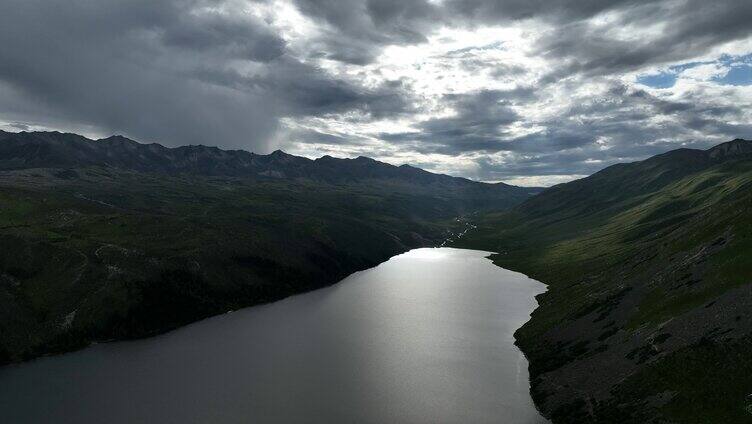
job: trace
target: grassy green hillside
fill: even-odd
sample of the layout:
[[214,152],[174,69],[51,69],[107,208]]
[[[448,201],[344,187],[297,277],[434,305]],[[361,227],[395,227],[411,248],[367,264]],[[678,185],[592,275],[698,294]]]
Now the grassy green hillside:
[[525,273],[549,285],[549,291],[539,297],[540,306],[531,319],[517,334],[518,343],[529,359],[534,399],[543,412],[557,423],[618,422],[735,423],[752,422],[752,356],[748,355],[752,346],[752,176],[752,142],[738,140],[708,151],[680,150],[632,164],[617,165],[585,179],[551,188],[508,212],[485,215],[458,245],[500,252],[492,258],[498,265]]

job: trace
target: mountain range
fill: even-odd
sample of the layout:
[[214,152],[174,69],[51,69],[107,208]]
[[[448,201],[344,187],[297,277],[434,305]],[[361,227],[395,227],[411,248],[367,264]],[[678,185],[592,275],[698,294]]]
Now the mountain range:
[[510,196],[518,195],[525,196],[539,192],[540,188],[521,188],[501,183],[491,184],[481,183],[462,178],[432,173],[409,165],[395,166],[362,156],[354,159],[344,159],[325,156],[314,160],[288,154],[280,150],[267,155],[261,155],[241,150],[227,150],[199,145],[170,148],[155,143],[143,144],[121,136],[114,136],[98,140],[91,140],[79,135],[54,132],[31,132],[12,133],[0,131],[0,170],[11,170],[35,168],[76,168],[92,166],[104,166],[115,169],[171,175],[192,175],[254,178],[307,179],[315,181],[333,183],[371,179],[387,179],[419,184],[458,188],[490,195],[494,192],[503,192]]

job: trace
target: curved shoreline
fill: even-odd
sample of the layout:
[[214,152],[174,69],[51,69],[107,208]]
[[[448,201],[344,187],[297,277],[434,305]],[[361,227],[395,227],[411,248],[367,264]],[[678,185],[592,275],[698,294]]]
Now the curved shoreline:
[[[417,421],[408,417],[418,414],[422,422],[434,422],[437,415],[473,422],[485,422],[503,416],[518,417],[520,423],[529,423],[531,415],[540,417],[530,398],[525,357],[514,343],[513,331],[527,320],[543,285],[530,285],[528,277],[496,267],[487,258],[490,252],[447,249],[420,249],[394,257],[381,266],[360,271],[327,288],[204,320],[152,339],[103,344],[82,351],[0,369],[0,380],[6,383],[2,402],[22,405],[27,398],[44,409],[78,415],[78,422],[90,422],[80,417],[122,416],[126,404],[116,394],[124,387],[139,387],[128,403],[162,398],[167,391],[198,418],[217,405],[226,405],[231,411],[257,414],[275,404],[332,418],[336,405],[350,405],[351,419],[394,422]],[[91,396],[106,396],[100,400],[111,404],[112,411],[81,411],[77,405],[90,405]],[[253,394],[255,407],[238,406],[234,400],[244,393]],[[180,416],[181,410],[167,398],[160,409]],[[17,422],[48,421],[24,419],[39,408],[18,411]],[[290,403],[274,397],[279,390],[297,400]],[[201,381],[201,401],[197,401],[191,387]],[[73,387],[56,376],[77,375]],[[74,389],[78,396],[68,404],[64,402]],[[153,384],[165,387],[151,395]],[[176,379],[190,381],[171,388]],[[250,380],[237,378],[246,374],[255,376]],[[278,412],[295,422],[290,413]],[[46,389],[39,393],[40,382]]]

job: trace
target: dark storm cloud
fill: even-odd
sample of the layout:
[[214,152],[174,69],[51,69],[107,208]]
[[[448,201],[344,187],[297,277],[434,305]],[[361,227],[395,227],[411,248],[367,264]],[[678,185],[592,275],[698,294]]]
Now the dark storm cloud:
[[341,114],[348,112],[357,112],[365,119],[377,119],[403,115],[413,110],[401,81],[387,81],[375,87],[365,87],[340,79],[334,78],[323,70],[303,63],[288,55],[275,60],[271,65],[272,71],[261,75],[248,76],[231,69],[220,70],[209,68],[202,68],[191,75],[208,84],[230,88],[241,93],[269,93],[274,95],[268,99],[266,107],[274,109],[282,115],[291,117],[312,116],[320,117]]
[[563,22],[588,18],[605,11],[636,4],[651,3],[656,1],[644,0],[613,0],[609,1],[595,0],[459,0],[447,0],[444,5],[451,15],[460,17],[476,22],[493,23],[534,18],[543,18],[557,22]]
[[[199,143],[266,151],[279,132],[281,119],[327,118],[341,124],[338,129],[390,118],[413,119],[414,132],[377,134],[384,145],[401,154],[430,153],[479,157],[490,154],[504,155],[505,161],[478,159],[478,178],[496,179],[525,175],[586,174],[616,161],[636,159],[676,147],[675,141],[704,147],[721,139],[752,136],[741,106],[707,99],[722,96],[697,89],[677,98],[659,97],[619,81],[625,73],[693,60],[729,42],[751,37],[752,2],[745,0],[446,0],[438,3],[425,0],[288,0],[317,28],[291,48],[273,21],[237,11],[272,5],[266,0],[69,0],[61,3],[44,0],[5,0],[0,15],[0,118],[18,129],[41,125],[115,133],[173,145]],[[515,47],[502,40],[450,51],[431,59],[452,78],[456,72],[487,75],[516,89],[444,93],[433,99],[455,111],[453,115],[423,119],[431,110],[409,79],[382,82],[378,59],[386,46],[422,44],[442,28],[471,29],[487,25],[519,25],[531,31],[533,44],[526,53],[544,59],[551,67],[544,75],[534,74],[521,62],[501,63],[485,54]],[[299,129],[288,134],[302,144],[360,145],[366,141],[346,132]],[[540,104],[556,102],[568,106],[552,117],[525,113]],[[590,83],[611,86],[605,94],[581,95],[569,104],[568,96]]]
[[[727,42],[748,38],[752,32],[752,3],[745,1],[627,2],[548,1],[544,3],[535,1],[499,2],[467,0],[448,3],[460,15],[483,21],[535,18],[556,23],[538,42],[535,48],[552,63],[560,64],[539,80],[538,89],[545,90],[561,83],[562,79],[571,79],[576,86],[596,78],[606,81],[623,73],[649,66],[659,66],[700,56]],[[752,135],[752,125],[729,123],[745,121],[740,105],[720,105],[708,102],[708,95],[696,92],[673,102],[614,83],[611,93],[592,102],[584,102],[571,107],[561,116],[539,123],[547,129],[523,137],[511,138],[502,130],[486,135],[484,144],[477,149],[484,152],[505,151],[510,155],[503,163],[494,163],[486,159],[479,159],[478,178],[496,180],[515,176],[588,174],[616,162],[641,159],[679,146],[704,148],[719,141]],[[663,25],[652,34],[628,40],[620,39],[611,32],[631,25],[637,30]],[[608,27],[594,27],[586,20],[604,11],[613,12]],[[455,142],[440,149],[461,151],[465,143]],[[665,118],[661,124],[654,123],[657,117]]]
[[[536,83],[536,90],[546,91],[568,79],[576,86],[598,78],[614,86],[606,97],[573,105],[562,116],[535,123],[516,111],[514,104],[534,104],[538,100],[530,90],[527,97],[511,98],[510,93],[488,92],[444,96],[443,101],[455,109],[455,116],[430,119],[415,125],[416,132],[379,135],[382,139],[403,149],[408,148],[421,153],[460,154],[510,152],[513,164],[505,163],[504,176],[574,174],[586,174],[617,161],[636,159],[677,147],[670,140],[703,147],[724,137],[750,136],[749,126],[727,123],[740,117],[739,107],[707,104],[707,98],[700,97],[675,101],[659,99],[616,83],[615,77],[633,70],[690,59],[704,54],[724,43],[749,37],[752,30],[752,2],[733,0],[711,2],[695,0],[681,2],[621,0],[605,2],[598,0],[447,0],[439,8],[418,1],[421,11],[446,24],[460,27],[519,22],[543,23],[547,28],[533,47],[541,55],[556,65]],[[373,2],[353,2],[350,8],[336,2],[297,0],[301,9],[326,22],[337,31],[339,43],[328,43],[331,58],[357,63],[367,63],[374,58],[385,44],[405,44],[421,42],[421,37],[406,36],[394,29],[412,21],[419,34],[428,35],[432,30],[418,13],[405,13],[405,2],[381,2],[384,12],[378,14]],[[525,73],[525,68],[510,64],[489,63],[479,58],[478,53],[488,49],[503,49],[502,42],[447,52],[442,59],[458,63],[464,70],[474,72],[488,71],[499,80],[509,80]],[[524,136],[514,137],[508,127],[512,125],[545,127]],[[624,40],[617,30],[631,27],[636,31],[654,27],[651,33]],[[595,27],[590,19],[609,12],[608,22]],[[479,166],[485,177],[491,176],[491,165]],[[711,135],[713,140],[699,140],[697,131]],[[652,123],[658,115],[668,120],[660,125]],[[370,43],[371,49],[363,48],[362,43]]]
[[[37,0],[9,0],[0,16],[0,82],[7,86],[8,95],[0,98],[0,113],[30,122],[57,123],[64,122],[109,133],[123,133],[139,139],[157,141],[173,145],[197,143],[268,150],[267,142],[277,130],[279,118],[283,116],[322,115],[357,110],[368,117],[402,113],[407,104],[402,92],[391,86],[364,88],[333,76],[286,53],[284,41],[265,22],[250,16],[221,13],[211,8],[222,4],[216,1],[187,0],[149,1],[104,0],[100,1],[76,0],[60,3]],[[236,70],[237,62],[252,69],[242,75]]]
[[323,133],[318,131],[305,129],[301,130],[299,129],[291,131],[287,134],[287,138],[290,142],[299,143],[307,145],[323,145],[334,146],[355,147],[364,146],[367,144],[367,140],[363,138],[346,134],[334,133]]
[[414,44],[426,41],[426,36],[443,21],[442,10],[425,0],[349,0],[345,2],[338,0],[293,0],[299,9],[306,15],[326,24],[329,29],[325,35],[312,43],[315,55],[350,63],[362,65],[373,61],[384,46],[395,44]]
[[[638,2],[625,9],[610,9],[617,11],[616,20],[605,27],[594,27],[584,20],[565,22],[542,39],[538,48],[541,53],[560,62],[562,66],[551,74],[548,79],[553,80],[574,75],[607,75],[626,72],[650,65],[659,65],[697,57],[724,43],[749,37],[752,32],[752,2],[741,0],[710,1],[700,0],[688,0],[684,2]],[[654,34],[628,39],[621,39],[609,34],[608,30],[616,29],[630,25],[636,30],[664,25],[655,29]]]
[[454,116],[429,119],[419,124],[417,132],[390,134],[382,134],[381,138],[395,143],[412,144],[415,150],[424,153],[438,153],[452,155],[467,152],[497,152],[506,148],[504,140],[511,137],[506,133],[505,127],[522,119],[511,107],[515,102],[532,100],[536,95],[531,87],[512,90],[486,90],[465,94],[450,94],[444,96],[443,103],[450,105],[455,112]]
[[213,52],[229,58],[245,59],[256,61],[267,62],[281,56],[285,51],[285,42],[269,28],[259,22],[255,22],[236,18],[221,16],[217,14],[181,14],[169,25],[161,29],[159,35],[165,46],[176,46],[190,51]]
[[[565,76],[570,72],[599,73],[613,71],[622,72],[645,64],[660,63],[696,56],[721,43],[748,37],[752,31],[749,23],[752,18],[752,2],[744,0],[720,0],[716,1],[698,0],[674,1],[660,0],[506,0],[449,0],[444,3],[444,13],[456,22],[463,21],[468,24],[497,24],[525,20],[538,20],[554,25],[538,46],[541,52],[554,57],[571,59],[572,63],[556,75]],[[622,41],[609,32],[632,24],[636,30],[646,28],[657,24],[666,24],[651,35]],[[612,20],[605,27],[590,26],[589,19],[606,12],[613,12]]]
[[[60,3],[37,0],[8,0],[0,17],[0,39],[10,41],[0,43],[0,78],[13,86],[35,103],[42,118],[50,109],[70,121],[94,125],[110,132],[122,132],[145,140],[157,140],[171,144],[203,143],[216,144],[223,140],[236,145],[243,145],[237,138],[245,136],[252,146],[261,144],[275,129],[274,114],[264,107],[266,92],[240,96],[233,89],[205,83],[190,76],[194,66],[202,59],[223,62],[238,55],[269,58],[268,50],[257,46],[241,52],[238,36],[271,40],[277,51],[281,43],[273,35],[260,30],[238,33],[238,22],[224,22],[219,16],[201,20],[190,16],[190,12],[205,3],[197,1],[101,1],[73,0]],[[197,46],[208,52],[205,56],[188,46]],[[8,108],[8,99],[1,99],[0,108]]]
[[[675,102],[655,97],[644,91],[630,89],[619,83],[614,83],[606,95],[578,103],[559,116],[535,124],[546,128],[521,136],[513,136],[509,129],[510,124],[527,124],[526,120],[514,111],[514,105],[535,101],[535,91],[530,89],[507,91],[483,91],[471,95],[447,96],[445,101],[454,104],[456,114],[450,117],[433,119],[420,124],[418,132],[381,135],[384,139],[422,153],[436,153],[450,155],[477,155],[477,171],[471,176],[485,180],[500,180],[523,176],[568,175],[586,175],[618,162],[637,160],[680,147],[707,148],[711,144],[752,134],[752,125],[728,123],[740,120],[742,111],[737,107],[709,105],[691,98]],[[486,154],[503,153],[505,160],[497,163],[489,159]],[[712,138],[697,138],[697,131],[710,134]],[[660,124],[653,123],[656,117],[668,118]]]

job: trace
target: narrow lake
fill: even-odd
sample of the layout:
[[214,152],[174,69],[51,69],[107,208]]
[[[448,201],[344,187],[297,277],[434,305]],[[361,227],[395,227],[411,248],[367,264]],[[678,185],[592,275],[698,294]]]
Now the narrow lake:
[[479,251],[439,248],[413,250],[371,269],[356,273],[328,288],[201,321],[162,336],[136,341],[101,344],[73,353],[0,368],[0,421],[4,423],[109,423],[484,423],[535,424],[547,422],[536,412],[529,395],[527,360],[514,345],[513,332],[527,321],[536,304],[534,296],[546,290],[544,285],[519,274],[496,267]]

